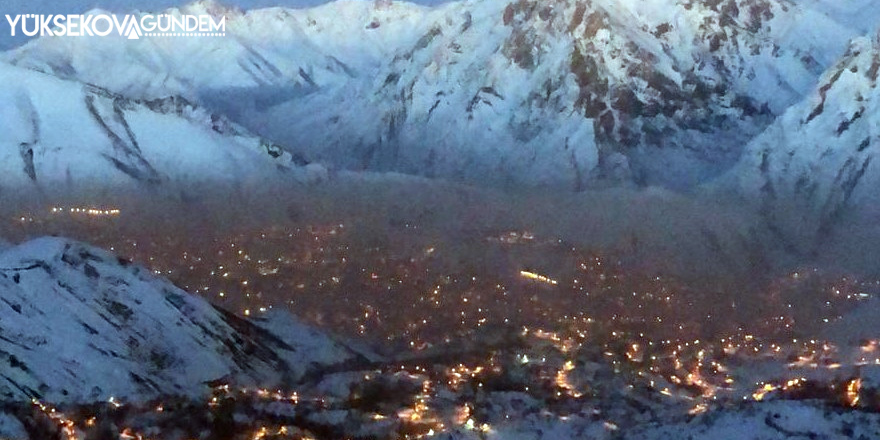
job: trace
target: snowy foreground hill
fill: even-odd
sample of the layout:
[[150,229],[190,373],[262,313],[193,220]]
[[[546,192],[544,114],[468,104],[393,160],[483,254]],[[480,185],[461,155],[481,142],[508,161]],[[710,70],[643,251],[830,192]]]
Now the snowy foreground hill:
[[28,400],[35,397],[54,402],[74,401],[79,402],[101,401],[111,398],[141,400],[163,395],[193,395],[205,392],[209,382],[223,379],[248,384],[273,385],[283,380],[294,382],[313,369],[354,361],[360,357],[330,338],[282,316],[276,316],[270,325],[248,322],[216,308],[200,298],[186,293],[141,267],[131,265],[101,250],[63,239],[42,238],[3,250],[0,257],[0,399],[7,401]]

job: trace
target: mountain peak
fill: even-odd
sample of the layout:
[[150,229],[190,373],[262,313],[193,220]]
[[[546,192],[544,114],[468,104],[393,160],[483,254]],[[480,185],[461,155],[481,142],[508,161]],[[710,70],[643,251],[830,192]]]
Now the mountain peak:
[[206,14],[216,18],[224,17],[228,20],[240,16],[244,13],[241,8],[234,5],[225,3],[218,0],[196,0],[180,8],[190,14]]

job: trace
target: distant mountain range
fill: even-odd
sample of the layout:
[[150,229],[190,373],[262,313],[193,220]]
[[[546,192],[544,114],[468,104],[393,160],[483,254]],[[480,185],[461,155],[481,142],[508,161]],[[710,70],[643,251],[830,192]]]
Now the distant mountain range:
[[[219,180],[247,187],[276,174],[304,176],[303,165],[368,172],[395,172],[503,188],[546,188],[569,191],[616,186],[661,186],[690,193],[708,184],[771,203],[793,190],[817,229],[850,205],[865,202],[872,150],[870,90],[874,90],[869,55],[880,10],[867,1],[722,0],[709,2],[682,0],[637,1],[587,0],[497,2],[485,0],[454,2],[431,8],[406,3],[341,0],[311,9],[274,8],[244,11],[205,0],[165,12],[172,14],[211,14],[228,18],[226,37],[40,38],[4,54],[4,87],[2,149],[3,187],[34,185],[44,190],[55,182],[99,181],[101,186]],[[841,77],[860,77],[861,97],[836,73],[852,62],[863,69]],[[810,154],[816,144],[833,156]]]

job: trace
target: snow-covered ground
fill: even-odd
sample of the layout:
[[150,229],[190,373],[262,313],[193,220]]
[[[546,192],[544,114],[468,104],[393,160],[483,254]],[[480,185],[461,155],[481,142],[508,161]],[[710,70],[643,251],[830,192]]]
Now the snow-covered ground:
[[875,413],[865,413],[836,408],[825,407],[814,402],[788,402],[749,404],[733,410],[702,415],[686,422],[636,429],[624,438],[659,439],[677,438],[746,440],[755,439],[851,439],[880,437],[880,417]]

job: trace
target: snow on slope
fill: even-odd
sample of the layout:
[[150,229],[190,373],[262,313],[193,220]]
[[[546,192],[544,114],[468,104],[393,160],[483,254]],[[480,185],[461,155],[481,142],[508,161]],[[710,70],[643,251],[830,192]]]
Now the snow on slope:
[[435,440],[496,439],[536,440],[541,439],[573,439],[578,438],[652,440],[687,439],[764,440],[811,439],[866,439],[880,436],[877,426],[878,418],[876,414],[831,408],[812,402],[781,401],[758,404],[744,404],[741,408],[723,409],[692,417],[687,420],[640,424],[636,422],[633,426],[608,425],[581,415],[569,416],[563,421],[533,415],[524,420],[500,423],[487,432],[477,430],[462,430],[426,437]]
[[105,400],[112,396],[129,399],[146,399],[160,395],[196,394],[207,390],[207,381],[222,380],[266,386],[283,381],[293,381],[318,367],[354,361],[360,357],[320,333],[301,325],[288,325],[273,333],[213,307],[201,298],[186,293],[142,268],[130,265],[101,250],[63,239],[43,237],[0,252],[0,399],[16,401],[39,397],[53,402]]
[[830,408],[808,402],[781,401],[747,405],[739,409],[704,414],[689,421],[637,430],[624,437],[643,440],[677,438],[741,440],[763,439],[767,440],[800,438],[809,439],[828,439],[877,438],[880,434],[877,415],[836,408]]
[[[430,8],[402,1],[391,1],[337,0],[313,8],[285,10],[286,14],[295,21],[312,43],[323,52],[341,61],[366,75],[392,57],[397,50],[418,38],[437,13]],[[254,23],[259,23],[266,10],[256,10],[248,13],[254,16]],[[273,35],[267,35],[268,40],[272,39]]]
[[296,174],[296,164],[293,157],[274,145],[241,129],[224,118],[207,112],[183,99],[171,98],[148,101],[138,101],[111,94],[101,89],[63,80],[44,74],[0,63],[0,190],[8,193],[20,191],[38,191],[45,194],[74,191],[88,191],[99,193],[104,190],[166,188],[170,186],[227,184],[232,186],[265,185],[267,180]]
[[242,121],[248,126],[283,142],[309,158],[353,169],[390,170],[469,181],[579,189],[603,180],[686,187],[715,176],[734,163],[746,141],[758,133],[773,117],[808,91],[825,67],[842,52],[854,31],[823,15],[788,3],[766,0],[733,0],[711,3],[666,0],[654,2],[586,1],[569,0],[551,3],[520,0],[513,2],[472,1],[447,5],[418,40],[400,50],[370,83],[353,81],[347,87],[293,99]]
[[[686,188],[717,175],[736,160],[743,144],[792,103],[802,98],[860,28],[841,21],[849,15],[829,13],[830,3],[793,3],[780,0],[660,1],[566,0],[557,2],[472,0],[426,8],[407,3],[342,0],[311,9],[273,8],[243,12],[205,0],[170,12],[226,14],[230,35],[225,38],[145,38],[135,42],[121,38],[41,38],[4,55],[14,64],[101,86],[133,98],[181,95],[218,109],[254,131],[280,141],[307,158],[357,170],[395,171],[504,185],[550,186],[577,189],[602,182],[630,182]],[[880,12],[864,7],[844,10],[876,17]]]
[[13,416],[0,412],[0,438],[12,440],[20,440],[28,439],[27,433],[21,423]]
[[848,0],[844,1],[836,0],[795,0],[796,4],[801,7],[808,8],[826,15],[839,22],[844,23],[863,34],[868,34],[878,29],[879,24],[877,18],[880,13],[875,2],[871,0]]
[[826,232],[839,217],[870,209],[880,201],[876,188],[880,185],[880,169],[877,157],[880,152],[880,133],[877,128],[880,123],[880,85],[877,78],[880,73],[880,39],[856,38],[845,56],[823,76],[817,90],[802,102],[792,107],[761,135],[752,141],[732,174],[741,192],[752,197],[760,197],[765,203],[768,214],[808,233]]
[[[129,97],[153,99],[175,95],[191,99],[229,89],[267,88],[290,96],[346,81],[364,69],[374,66],[420,29],[417,24],[421,21],[425,8],[405,3],[396,3],[383,7],[375,7],[371,1],[343,0],[315,8],[303,10],[268,8],[246,12],[208,0],[204,0],[162,12],[174,16],[184,14],[226,16],[226,37],[145,37],[138,40],[129,40],[122,36],[69,38],[57,37],[40,38],[5,54],[6,60],[13,64],[102,87]],[[105,13],[97,9],[90,14]]]

